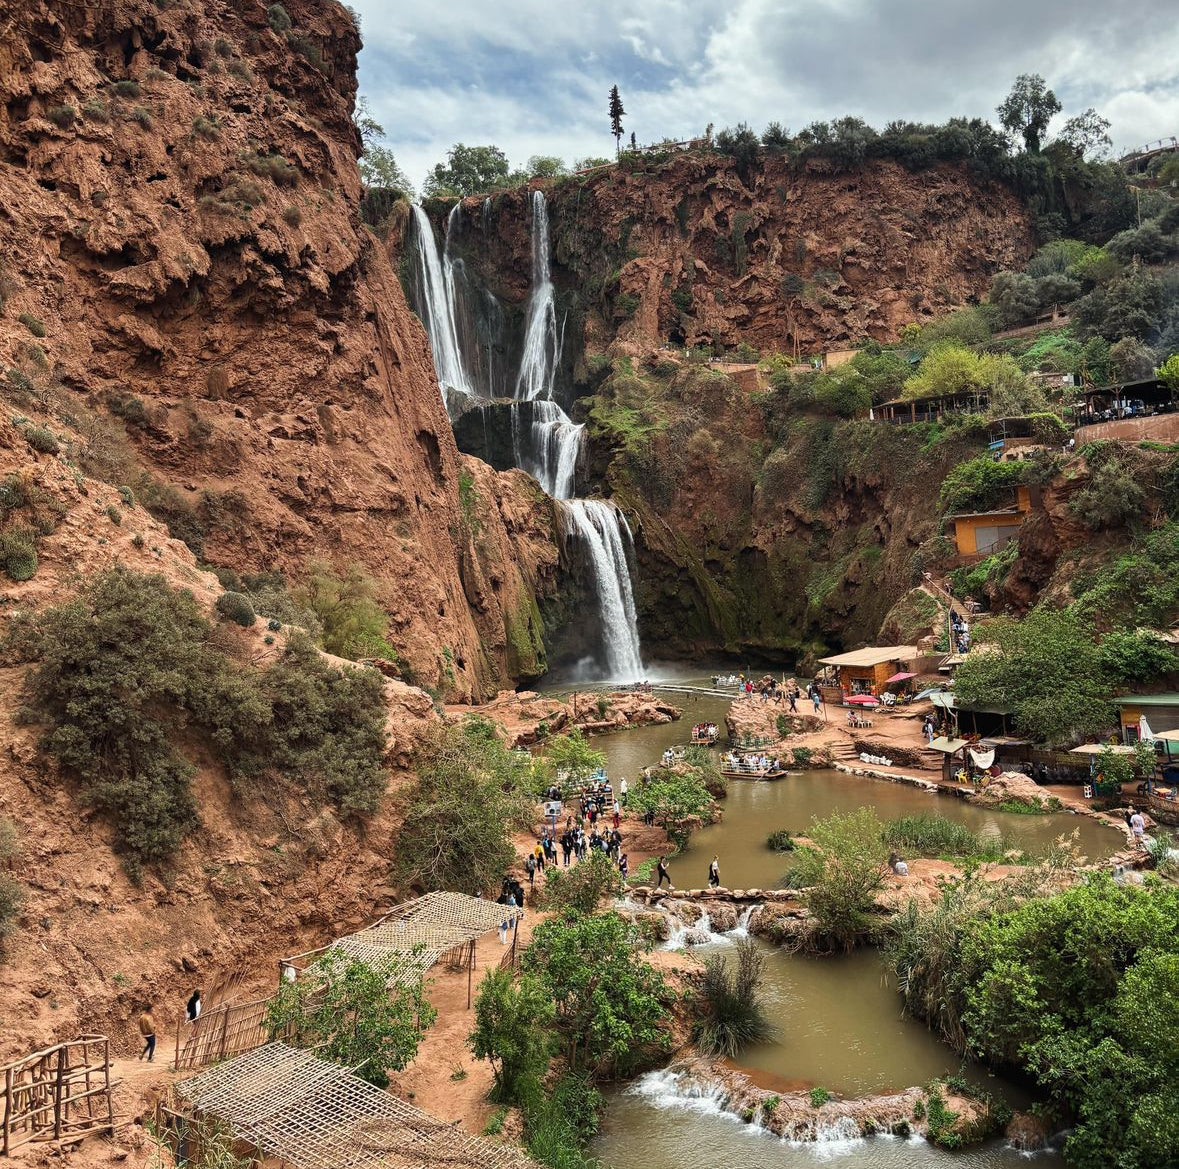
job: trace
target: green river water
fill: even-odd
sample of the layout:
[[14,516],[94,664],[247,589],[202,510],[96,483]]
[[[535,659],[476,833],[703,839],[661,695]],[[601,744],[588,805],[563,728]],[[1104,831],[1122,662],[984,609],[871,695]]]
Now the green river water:
[[[919,1022],[902,1016],[899,998],[877,953],[867,950],[842,958],[815,959],[789,955],[768,947],[764,995],[777,1032],[774,1041],[743,1052],[739,1062],[759,1084],[776,1091],[819,1085],[848,1096],[908,1087],[960,1068],[960,1060]],[[967,1169],[1002,1169],[1029,1162],[1028,1156],[997,1142],[952,1155],[920,1141],[891,1138],[848,1140],[835,1130],[817,1142],[791,1144],[723,1113],[715,1099],[689,1096],[679,1088],[673,1073],[659,1070],[610,1095],[601,1133],[592,1151],[615,1169],[774,1169],[837,1161],[851,1169],[900,1169],[907,1166]],[[668,863],[674,883],[684,888],[704,885],[708,861],[718,855],[723,884],[732,888],[776,886],[789,859],[764,847],[767,834],[780,828],[802,831],[813,817],[869,805],[885,820],[914,812],[933,812],[962,821],[976,831],[996,832],[1033,852],[1064,832],[1077,831],[1083,853],[1094,858],[1110,855],[1121,844],[1120,834],[1088,818],[1065,813],[1033,817],[994,812],[916,788],[823,770],[799,773],[775,782],[731,781],[722,822],[697,832],[684,852]],[[597,739],[595,745],[607,753],[611,778],[636,782],[641,768],[657,762],[666,747],[686,743],[693,721],[711,720],[723,725],[727,700],[673,696],[669,698],[684,709],[684,719],[669,725],[633,729]],[[975,1067],[967,1076],[1018,1106],[1028,1102],[1019,1091]],[[1033,1164],[1052,1169],[1064,1164],[1055,1153],[1036,1153]],[[717,936],[707,950],[731,947],[731,939]]]

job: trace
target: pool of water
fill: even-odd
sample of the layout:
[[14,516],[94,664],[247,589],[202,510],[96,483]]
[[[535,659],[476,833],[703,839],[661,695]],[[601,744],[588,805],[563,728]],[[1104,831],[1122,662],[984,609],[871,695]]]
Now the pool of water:
[[789,854],[773,852],[766,847],[767,835],[782,828],[798,834],[814,819],[869,805],[883,821],[915,813],[935,814],[960,822],[975,832],[1000,836],[1032,854],[1043,853],[1061,833],[1077,832],[1082,853],[1093,859],[1109,856],[1122,845],[1121,833],[1089,817],[1062,812],[1034,817],[985,809],[953,796],[929,792],[916,787],[860,777],[825,769],[793,773],[778,781],[730,781],[721,821],[694,833],[684,851],[668,862],[672,882],[679,887],[701,887],[707,882],[707,867],[713,855],[718,856],[722,883],[729,888],[776,887],[789,863]]

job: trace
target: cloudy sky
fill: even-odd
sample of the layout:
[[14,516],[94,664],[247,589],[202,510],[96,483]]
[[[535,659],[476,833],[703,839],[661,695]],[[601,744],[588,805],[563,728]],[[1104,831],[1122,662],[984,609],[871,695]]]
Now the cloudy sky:
[[936,122],[955,115],[990,117],[1019,72],[1040,72],[1066,107],[1059,120],[1092,106],[1110,120],[1117,151],[1179,132],[1179,14],[1173,0],[992,0],[987,4],[957,0],[671,0],[497,0],[402,0],[351,0],[362,19],[365,47],[360,60],[360,82],[400,164],[417,184],[453,143],[499,145],[515,166],[537,153],[572,159],[612,154],[606,95],[618,83],[627,113],[623,127],[641,143],[699,135],[710,121],[718,128],[745,120],[758,131],[775,119],[795,131],[814,120],[856,114],[878,127],[895,118]]

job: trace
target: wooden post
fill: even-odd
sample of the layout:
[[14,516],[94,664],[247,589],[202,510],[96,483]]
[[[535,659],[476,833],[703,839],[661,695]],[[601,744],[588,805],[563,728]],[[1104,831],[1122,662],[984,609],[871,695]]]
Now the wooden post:
[[516,969],[516,961],[517,939],[519,917],[518,916],[513,919],[513,928],[511,954],[512,967],[513,971]]
[[9,1156],[10,1146],[10,1136],[13,1107],[13,1070],[11,1066],[5,1068],[4,1100],[5,1108],[4,1112],[2,1136],[2,1144],[0,1144],[0,1150],[5,1156]]
[[105,1086],[105,1092],[107,1107],[107,1122],[110,1134],[113,1138],[115,1131],[113,1115],[113,1102],[111,1093],[109,1043],[109,1037],[103,1037],[103,1051]]
[[181,1020],[178,1017],[176,1025],[175,1044],[174,1068],[179,1070]]
[[475,941],[471,940],[469,948],[468,965],[467,1009],[471,1009],[471,999],[473,972],[475,963]]
[[61,1133],[61,1113],[62,1103],[61,1098],[64,1067],[63,1063],[65,1054],[63,1048],[59,1047],[57,1054],[57,1067],[54,1088],[53,1106],[54,1118],[54,1140],[60,1139]]
[[226,1053],[226,1035],[228,1024],[228,1009],[223,1009],[222,1015],[223,1015],[220,1038],[220,1058],[224,1060]]

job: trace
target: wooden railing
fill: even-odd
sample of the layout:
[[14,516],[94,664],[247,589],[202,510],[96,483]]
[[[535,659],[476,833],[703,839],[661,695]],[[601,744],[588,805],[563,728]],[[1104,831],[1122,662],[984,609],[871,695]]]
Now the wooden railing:
[[70,1142],[97,1133],[113,1134],[114,1126],[111,1090],[109,1043],[107,1036],[90,1034],[32,1054],[0,1068],[0,1153],[8,1157],[16,1148],[33,1141]]
[[175,1062],[176,1070],[192,1070],[263,1046],[274,1038],[265,1025],[266,1011],[272,1000],[268,997],[244,1003],[229,1003],[202,1014],[194,1025],[182,1020],[177,1024]]

